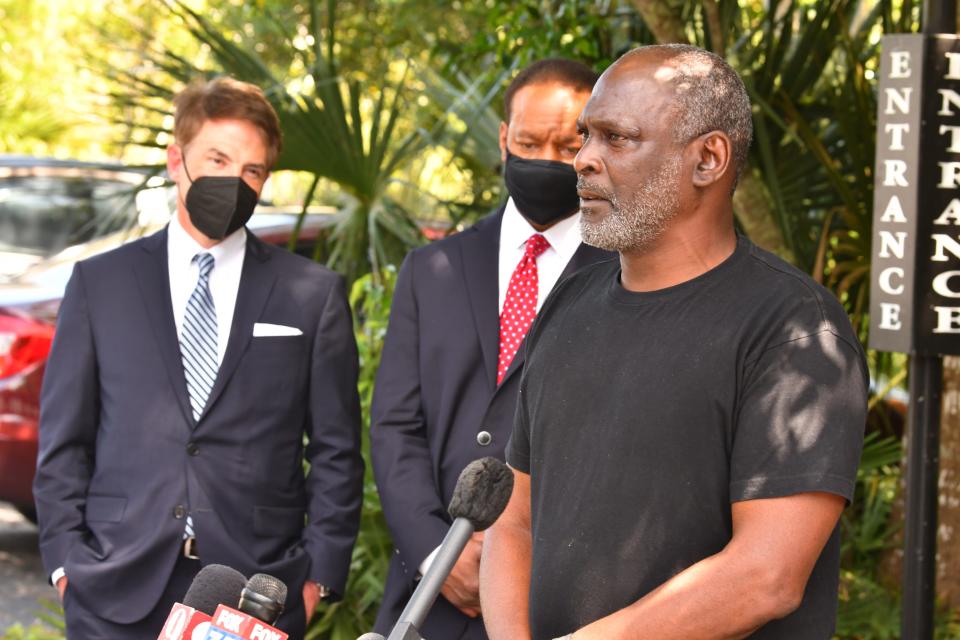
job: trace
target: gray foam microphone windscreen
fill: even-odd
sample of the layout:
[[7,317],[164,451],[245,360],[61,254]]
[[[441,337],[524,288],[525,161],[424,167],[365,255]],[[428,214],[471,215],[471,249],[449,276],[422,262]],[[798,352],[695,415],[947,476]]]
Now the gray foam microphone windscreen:
[[202,568],[194,579],[185,595],[182,603],[212,617],[219,605],[235,606],[247,581],[246,577],[238,571],[228,566],[217,564],[211,564]]
[[513,486],[513,473],[505,463],[493,457],[486,457],[474,461],[465,468],[460,475],[451,500],[448,511],[453,518],[463,517],[470,521],[476,531],[483,531],[493,524],[506,507],[511,495]]

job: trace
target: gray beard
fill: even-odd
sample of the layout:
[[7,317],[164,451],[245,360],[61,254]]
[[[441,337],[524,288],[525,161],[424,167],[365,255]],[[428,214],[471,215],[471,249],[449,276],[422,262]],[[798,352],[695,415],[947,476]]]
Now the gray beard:
[[625,252],[643,251],[651,246],[663,233],[667,225],[679,212],[679,182],[681,159],[679,155],[665,163],[635,192],[630,200],[622,201],[611,193],[591,187],[584,180],[581,186],[595,192],[610,201],[610,211],[603,219],[591,220],[585,215],[581,216],[580,225],[582,240],[587,244],[610,251]]

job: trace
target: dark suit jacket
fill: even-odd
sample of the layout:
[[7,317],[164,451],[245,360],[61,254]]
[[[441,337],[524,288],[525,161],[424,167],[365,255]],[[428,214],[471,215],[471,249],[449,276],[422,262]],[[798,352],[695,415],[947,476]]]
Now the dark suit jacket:
[[[66,291],[42,389],[39,461],[35,486],[42,558],[48,573],[63,565],[73,593],[90,611],[118,623],[132,623],[144,617],[157,603],[181,549],[186,505],[192,510],[201,562],[226,564],[248,575],[261,571],[280,578],[289,586],[288,606],[301,597],[302,582],[309,577],[342,594],[360,518],[363,463],[359,453],[359,406],[357,394],[357,353],[343,280],[322,266],[262,242],[249,233],[228,347],[205,411],[195,424],[190,409],[171,304],[167,259],[167,235],[164,231],[77,264]],[[267,322],[301,328],[302,336],[252,337],[254,322]],[[304,433],[310,473],[304,478]]]
[[[523,353],[521,346],[500,385],[495,384],[499,345],[498,262],[502,208],[469,229],[410,253],[400,269],[393,299],[390,321],[373,397],[371,435],[372,463],[384,511],[396,547],[377,624],[378,632],[385,633],[392,627],[413,591],[420,563],[442,542],[451,521],[446,511],[460,473],[469,462],[485,456],[504,457],[504,449],[512,431]],[[479,620],[472,622],[441,597],[437,601],[421,632],[426,637],[447,640],[463,637],[485,637]],[[616,255],[582,244],[566,266],[565,277],[581,267]]]

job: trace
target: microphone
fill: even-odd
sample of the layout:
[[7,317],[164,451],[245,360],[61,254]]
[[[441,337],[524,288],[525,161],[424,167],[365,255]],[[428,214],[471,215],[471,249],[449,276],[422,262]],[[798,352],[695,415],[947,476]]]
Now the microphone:
[[287,595],[287,586],[280,580],[272,576],[260,573],[251,577],[241,592],[238,609],[243,612],[253,616],[262,621],[272,624],[278,619],[282,612]]
[[[513,474],[504,462],[492,457],[486,457],[470,463],[459,476],[448,510],[454,519],[451,527],[440,546],[434,561],[420,582],[387,640],[412,640],[421,638],[419,631],[441,588],[474,531],[483,531],[494,523],[506,507],[511,495],[513,486]],[[376,635],[366,634],[363,639],[374,640]]]
[[195,577],[184,597],[183,603],[174,603],[157,640],[202,640],[206,635],[212,616],[218,605],[224,602],[235,602],[242,592],[246,579],[240,572],[224,565],[212,564],[201,569]]
[[272,626],[282,611],[287,594],[287,586],[277,578],[264,574],[255,574],[242,589],[237,610],[221,603],[212,616],[211,624],[203,640],[287,640],[288,634]]

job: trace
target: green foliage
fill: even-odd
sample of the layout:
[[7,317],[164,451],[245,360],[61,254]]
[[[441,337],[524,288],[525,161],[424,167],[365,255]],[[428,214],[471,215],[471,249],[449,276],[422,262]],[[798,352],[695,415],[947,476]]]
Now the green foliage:
[[43,609],[37,614],[42,623],[34,624],[27,628],[17,624],[9,628],[0,636],[0,640],[65,640],[65,626],[62,607],[58,604],[50,600],[43,598],[38,603]]
[[[352,640],[372,629],[377,609],[381,600],[392,547],[392,543],[386,527],[371,468],[368,463],[365,470],[362,520],[360,533],[354,550],[347,590],[343,601],[330,605],[321,605],[307,633],[306,639]],[[359,390],[363,420],[362,443],[364,460],[370,461],[369,427],[370,423],[370,406],[376,372],[379,362],[389,317],[390,302],[396,278],[396,270],[390,267],[377,274],[368,274],[355,281],[350,292],[350,301],[355,314],[355,331],[360,361]]]
[[462,68],[471,68],[467,61],[504,68],[519,69],[537,60],[557,56],[576,59],[602,70],[627,50],[641,44],[653,42],[653,38],[629,3],[612,0],[535,0],[525,2],[493,3],[485,15],[485,28],[478,31],[471,41],[453,51],[451,57]]

